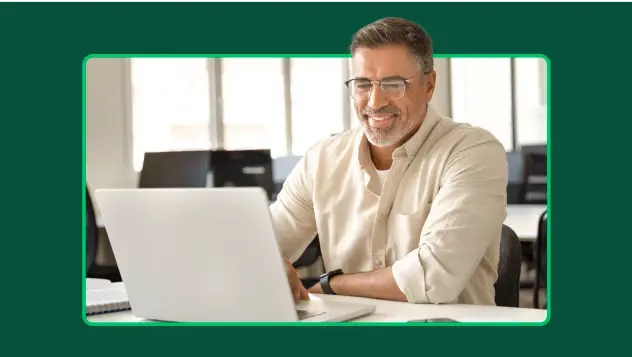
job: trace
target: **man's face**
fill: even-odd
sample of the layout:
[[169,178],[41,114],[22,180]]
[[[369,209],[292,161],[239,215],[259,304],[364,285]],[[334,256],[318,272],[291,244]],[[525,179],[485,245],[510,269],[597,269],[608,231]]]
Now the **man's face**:
[[[358,48],[355,52],[352,59],[353,76],[355,80],[348,83],[353,93],[355,109],[362,126],[370,143],[377,146],[398,146],[410,138],[422,122],[426,112],[427,104],[432,97],[436,76],[435,71],[423,76],[418,64],[405,46],[382,46],[374,49]],[[381,86],[376,83],[371,84],[367,81],[383,81]],[[403,81],[410,78],[408,83]]]

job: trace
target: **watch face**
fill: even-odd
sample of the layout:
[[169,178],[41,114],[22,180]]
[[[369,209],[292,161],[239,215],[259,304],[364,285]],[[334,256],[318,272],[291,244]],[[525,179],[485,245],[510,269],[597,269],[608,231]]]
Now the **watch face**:
[[333,271],[329,274],[334,275],[338,275],[343,274],[342,270],[341,269],[337,269]]
[[342,270],[341,269],[337,269],[329,272],[324,273],[326,274],[321,275],[321,278],[328,276],[332,277],[338,275],[343,274]]
[[320,276],[320,278],[324,278],[328,276],[332,276],[337,275],[342,273],[342,271],[341,269],[337,269],[329,272],[326,272]]

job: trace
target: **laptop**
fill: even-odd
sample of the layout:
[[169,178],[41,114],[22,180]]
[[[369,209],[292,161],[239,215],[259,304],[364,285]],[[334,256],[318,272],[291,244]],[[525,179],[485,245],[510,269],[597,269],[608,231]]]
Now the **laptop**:
[[322,322],[347,321],[375,312],[375,305],[350,304],[317,300],[294,302],[286,276],[284,265],[276,240],[266,192],[260,187],[234,187],[230,188],[159,188],[137,189],[100,189],[95,191],[95,196],[128,297],[133,314],[140,319],[175,322]]

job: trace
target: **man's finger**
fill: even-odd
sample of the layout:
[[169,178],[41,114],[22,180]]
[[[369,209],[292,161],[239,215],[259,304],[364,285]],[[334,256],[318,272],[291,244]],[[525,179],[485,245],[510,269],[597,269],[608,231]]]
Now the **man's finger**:
[[290,287],[294,298],[297,299],[300,297],[300,289],[295,280],[293,278],[290,283]]
[[309,294],[307,290],[303,287],[302,287],[300,291],[300,299],[303,300],[310,300]]

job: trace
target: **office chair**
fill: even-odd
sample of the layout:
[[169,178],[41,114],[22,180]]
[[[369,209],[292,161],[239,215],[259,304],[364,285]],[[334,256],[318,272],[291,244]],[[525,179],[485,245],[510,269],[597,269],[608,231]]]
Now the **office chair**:
[[86,275],[89,276],[90,271],[93,265],[95,260],[98,247],[98,230],[94,208],[90,193],[88,188],[86,185]]
[[500,257],[498,269],[498,279],[494,285],[495,291],[495,301],[497,306],[512,307],[519,307],[520,280],[521,268],[521,258],[522,254],[520,241],[516,233],[509,227],[503,224],[501,233],[500,250]]
[[[533,299],[533,304],[535,308],[540,308],[539,293],[541,287],[546,288],[547,250],[547,211],[544,211],[540,217],[538,225],[538,232],[535,247],[535,280],[533,292],[534,292]],[[543,307],[546,308],[546,302]]]
[[525,169],[523,153],[519,151],[512,151],[507,153],[508,174],[507,193],[507,204],[522,204],[523,200],[522,196],[524,193],[524,169]]
[[[300,257],[293,263],[293,267],[296,269],[303,267],[309,267],[317,262],[321,255],[320,244],[317,234],[314,239],[308,246]],[[301,279],[302,282],[305,288],[308,289],[314,285],[319,282],[319,277],[306,277]]]
[[524,148],[523,155],[524,165],[523,176],[523,190],[521,197],[525,204],[547,204],[547,155],[545,149],[534,149]]

